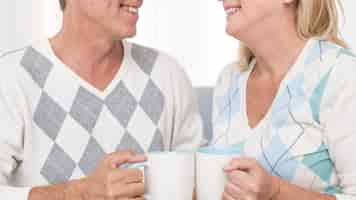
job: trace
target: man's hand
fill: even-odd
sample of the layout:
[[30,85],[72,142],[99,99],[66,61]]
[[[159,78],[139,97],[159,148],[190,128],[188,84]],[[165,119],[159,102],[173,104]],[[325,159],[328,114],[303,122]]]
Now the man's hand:
[[72,181],[62,184],[52,186],[33,188],[30,193],[29,200],[46,200],[50,199],[55,200],[143,200],[144,190],[143,175],[141,169],[132,169],[120,168],[121,164],[143,162],[147,159],[145,156],[140,155],[130,152],[116,152],[106,156],[93,173],[87,177],[77,181]]
[[122,199],[143,200],[144,190],[143,176],[142,171],[138,169],[120,168],[120,166],[127,163],[131,163],[142,162],[146,160],[145,156],[137,155],[131,152],[117,152],[109,155],[105,158],[94,173],[85,179],[85,186],[86,190],[84,193],[84,200],[95,200],[100,199],[104,200],[109,199],[118,200]]

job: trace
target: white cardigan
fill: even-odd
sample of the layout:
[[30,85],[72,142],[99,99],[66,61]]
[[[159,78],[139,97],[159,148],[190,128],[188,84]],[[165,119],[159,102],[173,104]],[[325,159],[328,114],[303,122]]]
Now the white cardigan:
[[337,195],[338,200],[356,200],[356,157],[353,153],[356,146],[356,57],[348,50],[329,42],[311,38],[295,63],[282,82],[277,95],[270,109],[262,121],[254,128],[249,127],[246,112],[246,83],[256,61],[251,62],[249,70],[242,72],[233,64],[227,67],[222,73],[216,86],[214,98],[214,135],[212,143],[218,146],[232,145],[240,148],[245,156],[254,157],[272,174],[277,175],[299,186],[319,192]]

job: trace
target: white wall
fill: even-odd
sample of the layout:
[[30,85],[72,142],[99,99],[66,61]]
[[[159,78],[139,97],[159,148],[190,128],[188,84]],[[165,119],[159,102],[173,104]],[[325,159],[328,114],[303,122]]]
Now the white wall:
[[139,33],[135,41],[153,46],[168,52],[178,58],[181,63],[185,66],[187,71],[191,76],[195,85],[204,85],[213,83],[222,66],[233,60],[233,56],[236,52],[237,43],[225,35],[225,15],[222,11],[221,4],[215,0],[179,0],[175,1],[159,0],[147,0],[143,10],[142,17],[139,26]]
[[[193,81],[194,85],[211,85],[215,82],[217,75],[224,66],[236,58],[238,42],[225,35],[225,15],[221,7],[221,3],[216,0],[145,0],[141,13],[138,35],[133,40],[165,51],[176,57],[186,68]],[[4,27],[0,33],[0,51],[6,49],[20,47],[44,35],[49,36],[53,35],[59,28],[61,24],[61,13],[59,9],[57,0],[1,0],[0,5],[0,24]],[[356,4],[355,0],[343,0],[346,18],[346,23],[342,25],[343,35],[352,46],[356,48],[356,14],[354,11]]]
[[43,0],[0,0],[0,23],[2,27],[0,33],[0,53],[9,49],[19,48],[33,40],[43,33],[41,17],[43,17],[41,10],[43,5],[39,2]]

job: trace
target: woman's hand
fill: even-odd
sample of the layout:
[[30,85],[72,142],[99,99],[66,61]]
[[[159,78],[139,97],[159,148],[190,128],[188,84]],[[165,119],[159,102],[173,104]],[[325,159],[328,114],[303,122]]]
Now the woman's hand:
[[228,178],[228,183],[226,184],[222,200],[269,200],[278,194],[280,185],[279,179],[268,174],[260,164],[255,159],[245,158],[238,158],[233,160],[232,160],[230,164],[224,169]]

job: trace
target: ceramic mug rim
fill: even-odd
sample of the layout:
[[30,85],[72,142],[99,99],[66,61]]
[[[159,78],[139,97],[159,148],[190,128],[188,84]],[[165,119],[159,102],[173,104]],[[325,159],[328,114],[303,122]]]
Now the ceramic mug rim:
[[209,155],[222,156],[233,156],[240,155],[242,154],[242,150],[238,148],[234,147],[203,147],[199,149],[198,148],[197,154]]

